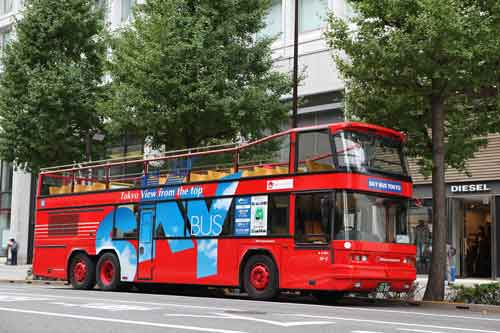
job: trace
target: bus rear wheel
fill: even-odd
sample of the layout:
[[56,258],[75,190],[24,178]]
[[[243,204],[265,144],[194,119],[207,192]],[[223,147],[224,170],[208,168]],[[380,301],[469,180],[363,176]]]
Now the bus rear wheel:
[[115,254],[111,253],[104,253],[99,259],[97,266],[97,282],[101,290],[106,291],[113,291],[119,288],[120,282],[120,267],[118,259]]
[[82,289],[87,290],[92,289],[95,285],[95,267],[94,263],[90,257],[83,253],[78,253],[71,259],[69,275],[69,281],[74,289]]
[[244,287],[250,298],[261,300],[271,299],[277,296],[279,290],[278,287],[278,270],[273,260],[269,256],[263,255],[254,255],[246,262],[243,273],[243,281]]

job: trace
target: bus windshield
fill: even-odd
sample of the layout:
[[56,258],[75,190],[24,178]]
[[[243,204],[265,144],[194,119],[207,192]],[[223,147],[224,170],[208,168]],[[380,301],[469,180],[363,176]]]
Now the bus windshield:
[[336,200],[334,234],[336,240],[359,240],[375,242],[404,243],[409,243],[408,234],[408,222],[407,215],[408,199],[392,198],[369,194],[344,191],[339,191],[336,195]]
[[402,142],[388,137],[361,132],[353,131],[340,131],[334,135],[334,142],[337,158],[339,168],[345,168],[349,170],[364,172],[369,172],[384,173],[407,176],[407,169],[402,147]]

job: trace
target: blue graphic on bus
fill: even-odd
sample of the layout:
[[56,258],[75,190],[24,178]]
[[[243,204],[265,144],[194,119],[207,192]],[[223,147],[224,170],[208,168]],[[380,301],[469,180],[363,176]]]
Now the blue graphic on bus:
[[135,214],[129,208],[123,207],[118,208],[118,209],[107,214],[100,224],[96,234],[96,253],[99,253],[104,250],[113,250],[118,254],[118,258],[120,262],[121,274],[121,280],[128,281],[133,281],[135,277],[137,268],[137,249],[127,240],[112,240],[113,226],[113,219],[115,216],[115,230],[117,234],[124,235],[137,232],[137,224]]

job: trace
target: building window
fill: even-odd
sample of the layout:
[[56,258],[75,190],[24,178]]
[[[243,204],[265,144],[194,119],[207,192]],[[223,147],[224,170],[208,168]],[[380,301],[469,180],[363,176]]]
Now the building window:
[[5,31],[0,31],[0,56],[2,56],[5,52],[6,47],[9,42],[10,42],[12,34],[11,30],[3,30]]
[[10,237],[10,227],[11,207],[12,185],[12,168],[11,164],[3,161],[0,164],[0,242],[0,256],[6,256],[6,250],[7,242]]
[[268,13],[264,19],[265,25],[264,29],[257,36],[261,38],[270,37],[277,37],[283,32],[282,19],[282,15],[283,5],[282,0],[273,0],[270,8]]
[[5,15],[11,13],[13,9],[13,0],[0,0],[0,15]]
[[96,0],[96,7],[98,10],[102,10],[103,14],[103,18],[106,20],[108,16],[109,12],[109,1],[107,0]]
[[121,21],[123,22],[129,20],[132,14],[132,10],[136,3],[136,0],[122,0],[121,3]]
[[328,5],[328,0],[299,0],[299,26],[300,32],[304,32],[318,29],[324,26],[327,17]]

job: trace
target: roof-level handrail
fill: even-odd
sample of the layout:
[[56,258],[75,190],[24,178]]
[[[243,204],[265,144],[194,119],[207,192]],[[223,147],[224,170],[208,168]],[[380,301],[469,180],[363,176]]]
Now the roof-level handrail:
[[335,131],[339,130],[358,129],[381,132],[385,135],[388,135],[403,141],[406,139],[405,135],[396,131],[375,125],[356,122],[343,122],[337,123],[318,125],[299,128],[294,128],[259,139],[249,142],[231,143],[193,148],[185,148],[178,150],[174,150],[162,153],[160,157],[146,158],[142,155],[131,156],[119,158],[70,164],[59,166],[45,168],[41,169],[41,173],[52,173],[71,172],[93,168],[102,167],[111,167],[139,163],[159,161],[180,158],[193,157],[241,150],[241,149],[282,136],[295,132],[300,132],[326,129],[330,128]]
[[224,144],[199,147],[191,148],[186,148],[175,150],[168,151],[159,153],[161,154],[158,156],[153,159],[145,159],[143,154],[139,155],[139,154],[128,156],[94,161],[82,162],[51,167],[41,168],[41,172],[59,171],[62,169],[87,169],[89,168],[106,166],[108,164],[115,164],[118,162],[126,162],[130,160],[133,162],[146,161],[160,159],[168,157],[174,154],[189,153],[195,153],[203,150],[226,147],[235,146],[235,147],[241,143],[228,143]]

